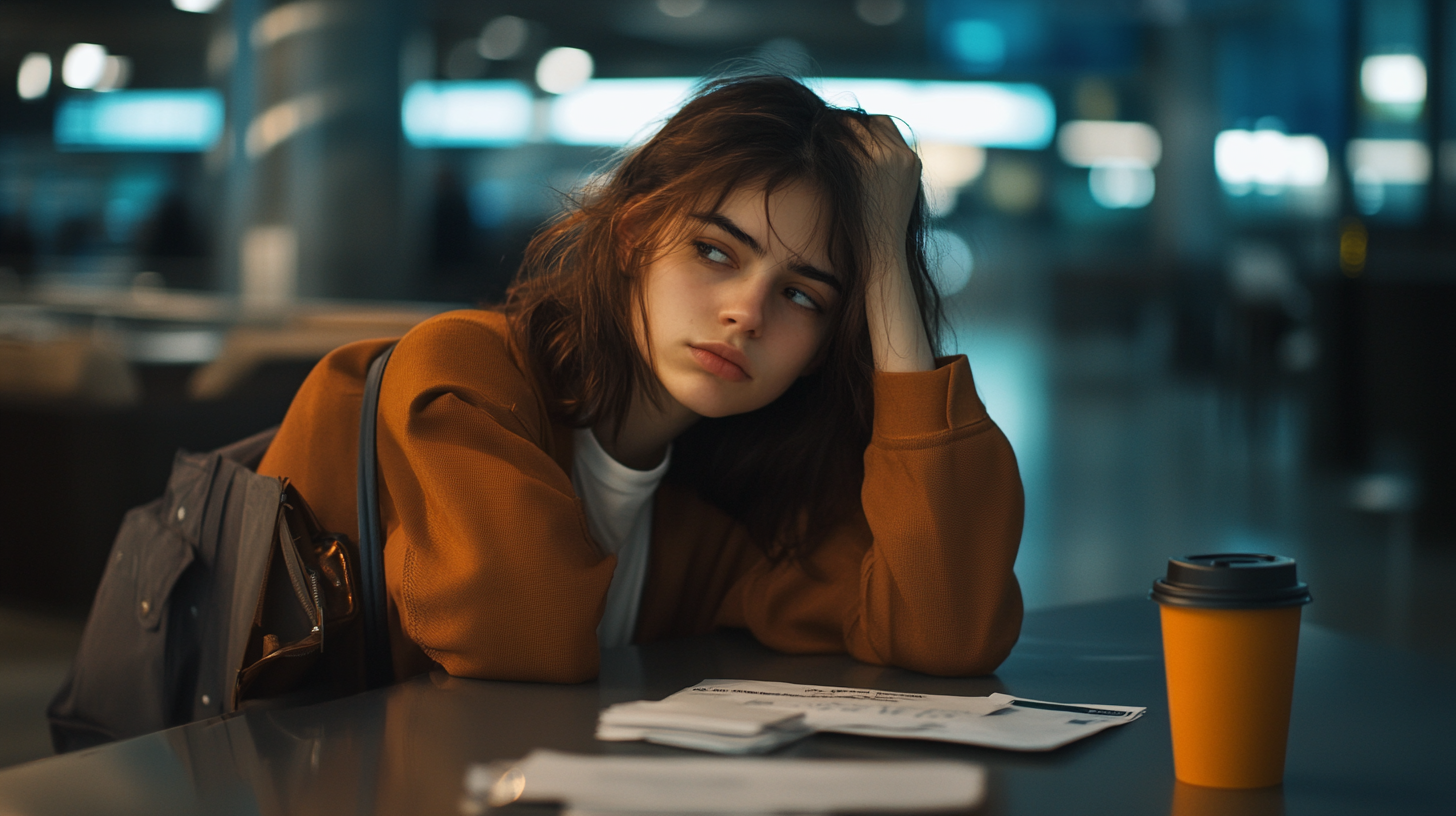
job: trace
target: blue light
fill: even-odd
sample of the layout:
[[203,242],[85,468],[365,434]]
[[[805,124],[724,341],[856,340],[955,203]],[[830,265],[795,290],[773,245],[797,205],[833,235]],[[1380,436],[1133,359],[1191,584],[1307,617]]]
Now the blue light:
[[223,129],[224,111],[222,97],[212,89],[118,91],[69,97],[61,102],[57,110],[54,139],[57,146],[63,150],[88,151],[198,152],[207,150],[216,142]]
[[[576,90],[535,103],[525,85],[508,81],[477,81],[417,82],[405,95],[403,114],[405,134],[416,147],[494,147],[539,140],[562,144],[616,147],[648,138],[688,98],[696,79],[660,78],[590,80]],[[925,141],[998,148],[1041,149],[1049,145],[1055,132],[1055,109],[1049,94],[1038,85],[1023,83],[924,81],[852,78],[829,78],[807,81],[833,105],[858,106],[877,114],[890,114],[903,121],[916,138]],[[534,104],[547,104],[544,133],[532,131]]]
[[821,94],[833,104],[862,106],[867,112],[889,114],[904,121],[919,140],[998,148],[1041,149],[1049,146],[1055,131],[1055,107],[1049,94],[1038,85],[1025,83],[914,81],[875,79],[824,79],[819,82]]
[[424,148],[451,147],[496,147],[517,145],[527,140],[531,133],[533,100],[530,91],[523,83],[505,80],[491,81],[423,81],[414,83],[406,92],[402,106],[402,122],[405,136],[413,146]]
[[958,20],[948,28],[946,35],[950,52],[967,67],[982,71],[997,71],[1004,65],[1006,57],[1006,37],[1001,27],[995,23],[987,20]]
[[619,146],[650,135],[685,102],[696,81],[690,78],[595,79],[554,100],[552,104],[550,135],[554,140],[565,144]]

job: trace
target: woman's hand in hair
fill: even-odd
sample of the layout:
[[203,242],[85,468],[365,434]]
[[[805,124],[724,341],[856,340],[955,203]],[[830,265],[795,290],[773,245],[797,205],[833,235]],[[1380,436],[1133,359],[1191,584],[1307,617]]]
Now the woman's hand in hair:
[[935,366],[928,336],[919,312],[906,253],[907,235],[911,214],[921,187],[921,162],[906,143],[892,119],[886,116],[874,116],[857,121],[866,155],[862,171],[866,195],[866,218],[868,245],[867,316],[877,370],[892,372],[929,371]]

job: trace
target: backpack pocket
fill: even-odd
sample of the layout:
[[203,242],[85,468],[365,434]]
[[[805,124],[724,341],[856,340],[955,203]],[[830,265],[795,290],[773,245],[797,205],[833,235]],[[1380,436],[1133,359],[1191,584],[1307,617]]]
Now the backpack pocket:
[[179,670],[170,614],[179,580],[197,563],[197,533],[217,468],[216,456],[178,454],[165,495],[127,513],[115,539],[70,674],[47,708],[54,747],[59,753],[164,728],[177,722],[173,713],[184,678]]
[[262,588],[235,689],[234,707],[249,699],[274,696],[316,683],[330,685],[337,692],[356,690],[337,686],[359,676],[357,633],[358,604],[355,549],[344,535],[324,532],[306,503],[287,480],[282,480],[280,506]]

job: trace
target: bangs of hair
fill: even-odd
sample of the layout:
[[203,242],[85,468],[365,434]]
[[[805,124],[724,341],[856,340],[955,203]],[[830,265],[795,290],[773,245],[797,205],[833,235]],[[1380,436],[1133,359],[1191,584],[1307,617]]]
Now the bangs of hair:
[[[821,363],[772,404],[748,414],[699,421],[676,441],[668,479],[687,486],[744,524],[753,540],[773,558],[805,556],[859,498],[864,454],[873,422],[873,356],[865,315],[866,203],[859,175],[866,155],[853,120],[867,117],[863,111],[834,108],[796,80],[777,75],[711,80],[646,143],[628,153],[533,239],[505,304],[516,344],[526,353],[555,417],[579,428],[607,420],[620,428],[636,393],[661,401],[664,392],[637,342],[633,319],[642,307],[641,271],[684,239],[691,213],[715,209],[737,189],[760,189],[767,193],[794,183],[809,185],[825,204],[821,229],[830,266],[843,278],[844,292],[832,314]],[[914,205],[906,248],[919,308],[933,345],[939,338],[941,304],[925,265],[923,197]]]

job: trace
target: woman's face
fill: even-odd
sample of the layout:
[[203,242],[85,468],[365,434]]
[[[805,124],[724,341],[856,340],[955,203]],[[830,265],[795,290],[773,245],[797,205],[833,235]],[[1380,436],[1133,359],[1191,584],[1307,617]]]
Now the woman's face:
[[[824,343],[844,285],[839,274],[828,266],[825,206],[820,195],[804,184],[784,185],[767,196],[758,188],[734,190],[715,210],[688,212],[686,238],[647,268],[643,282],[645,309],[641,316],[648,330],[655,372],[672,401],[698,416],[721,417],[756,410],[778,398],[812,365]],[[647,342],[639,320],[638,341],[645,353]]]

